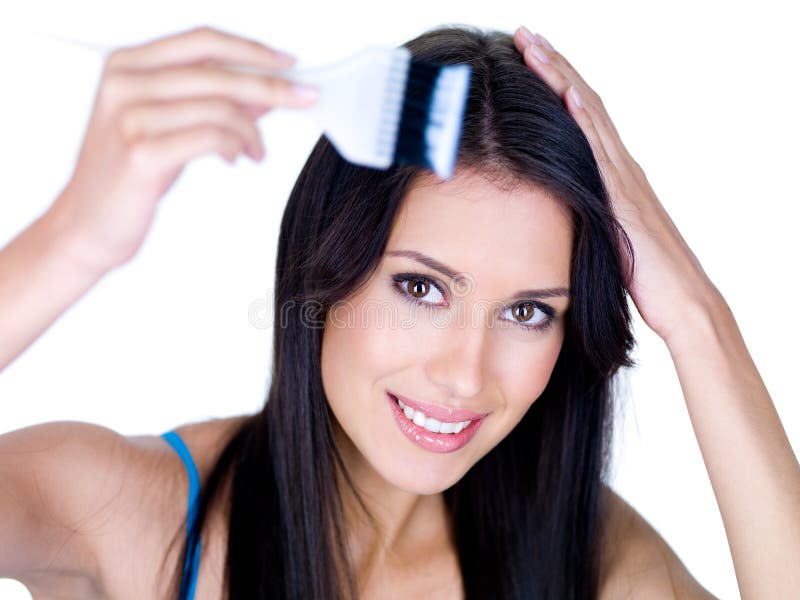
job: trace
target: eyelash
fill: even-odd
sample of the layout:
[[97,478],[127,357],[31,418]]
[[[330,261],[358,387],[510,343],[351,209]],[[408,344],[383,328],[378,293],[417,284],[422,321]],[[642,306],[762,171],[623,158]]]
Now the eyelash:
[[[424,301],[409,294],[405,289],[404,283],[410,281],[422,281],[434,287],[444,296],[446,295],[442,286],[434,279],[426,275],[414,273],[399,273],[392,276],[394,283],[394,288],[403,299],[429,308],[435,308],[436,305]],[[540,310],[548,316],[547,320],[537,325],[528,325],[522,322],[514,320],[514,323],[525,330],[541,332],[550,328],[555,321],[555,310],[548,305],[530,300],[522,300],[506,308],[513,308],[520,305],[529,304]]]

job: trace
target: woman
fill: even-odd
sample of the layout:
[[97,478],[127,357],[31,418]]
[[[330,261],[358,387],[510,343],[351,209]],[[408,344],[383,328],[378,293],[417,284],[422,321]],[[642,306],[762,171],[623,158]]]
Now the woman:
[[[442,183],[416,167],[377,171],[349,165],[321,138],[296,182],[282,219],[277,260],[274,364],[268,400],[259,414],[184,426],[162,437],[125,438],[104,428],[78,423],[44,424],[0,436],[4,490],[0,500],[0,575],[21,579],[37,595],[124,598],[328,598],[345,597],[522,598],[709,597],[657,534],[603,483],[611,431],[611,381],[633,347],[626,290],[647,324],[665,341],[673,357],[727,531],[742,597],[788,598],[796,587],[790,567],[800,556],[800,477],[795,456],[725,302],[681,237],[620,140],[598,97],[559,53],[521,27],[514,35],[442,27],[407,43],[416,59],[471,63],[474,72],[455,178]],[[289,66],[267,47],[204,28],[115,53],[109,58],[75,175],[50,209],[0,254],[1,311],[0,365],[7,364],[98,279],[134,256],[148,230],[156,204],[189,159],[213,150],[232,160],[240,150],[259,161],[264,152],[252,121],[272,107],[305,107],[315,100],[292,98],[287,82],[222,72],[219,63]]]

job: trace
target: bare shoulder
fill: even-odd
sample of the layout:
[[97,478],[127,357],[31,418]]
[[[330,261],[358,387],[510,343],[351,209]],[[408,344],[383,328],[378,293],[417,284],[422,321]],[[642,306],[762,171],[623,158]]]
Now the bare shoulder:
[[[7,569],[6,575],[20,579],[33,593],[46,597],[55,592],[75,592],[74,597],[149,597],[162,582],[155,574],[164,562],[177,566],[177,553],[167,560],[165,553],[186,516],[188,481],[182,461],[160,435],[125,436],[107,427],[79,421],[57,421],[26,427],[0,436],[0,473],[7,501],[0,503],[8,513],[12,527],[0,528],[6,541],[14,539],[15,553],[6,555],[0,552],[0,564]],[[188,424],[175,428],[185,440],[203,478],[213,465],[216,453],[232,428],[245,417],[236,417]]]
[[125,472],[120,469],[130,462],[130,448],[124,437],[103,426],[78,421],[59,421],[34,425],[0,435],[0,462],[3,466],[3,479],[10,484],[7,489],[18,498],[29,502],[28,511],[43,520],[65,524],[90,522],[96,526],[103,518],[103,507],[108,505],[125,489]]
[[231,417],[218,418],[200,422],[185,424],[174,429],[181,437],[187,446],[198,469],[201,481],[205,479],[206,475],[211,471],[222,449],[242,423],[253,415],[239,415]]
[[[138,590],[132,597],[164,597],[170,577],[178,566],[185,528],[189,482],[185,467],[181,459],[159,434],[127,437],[132,457],[129,475],[137,482],[125,502],[118,507],[116,535],[105,540],[96,549],[100,556],[115,557],[112,564],[106,564],[104,586],[109,592],[109,597],[121,597],[131,590]],[[248,416],[235,416],[185,424],[174,428],[185,444],[197,469],[202,489],[221,451],[234,432]],[[209,520],[209,529],[215,533],[213,539],[203,538],[204,549],[199,581],[220,579],[222,562],[220,558],[224,543],[223,532],[226,522],[224,516],[216,510]],[[139,570],[131,569],[129,560],[119,560],[124,556],[139,561]]]
[[0,552],[2,571],[26,584],[33,593],[44,595],[55,590],[98,598],[103,567],[94,542],[114,532],[118,513],[136,482],[130,476],[135,462],[132,447],[123,436],[104,426],[74,421],[58,421],[25,427],[0,436],[0,475],[6,495],[0,498],[0,524],[7,553]]
[[619,600],[633,598],[647,598],[655,600],[680,599],[716,600],[714,596],[699,584],[658,532],[629,504],[610,488],[604,485],[603,490],[607,508],[607,527],[603,550],[603,563],[601,574],[600,600]]

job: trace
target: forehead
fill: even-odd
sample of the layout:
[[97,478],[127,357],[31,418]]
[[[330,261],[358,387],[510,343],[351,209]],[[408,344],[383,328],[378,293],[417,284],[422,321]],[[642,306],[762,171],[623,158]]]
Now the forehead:
[[474,171],[457,171],[456,177],[443,181],[427,175],[421,177],[410,189],[401,205],[386,250],[415,250],[424,252],[460,270],[490,271],[502,276],[531,279],[533,273],[537,279],[529,283],[568,284],[572,242],[572,222],[565,208],[549,194],[531,185],[500,186]]

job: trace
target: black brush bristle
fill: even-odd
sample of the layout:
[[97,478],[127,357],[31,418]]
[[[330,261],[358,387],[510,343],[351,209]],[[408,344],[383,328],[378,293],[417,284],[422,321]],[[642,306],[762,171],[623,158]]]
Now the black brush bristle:
[[398,129],[393,161],[395,165],[412,164],[428,167],[432,166],[428,156],[428,150],[425,132],[427,127],[433,94],[438,77],[443,66],[422,61],[416,61],[412,60],[409,66],[400,121]]

